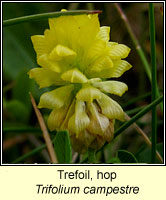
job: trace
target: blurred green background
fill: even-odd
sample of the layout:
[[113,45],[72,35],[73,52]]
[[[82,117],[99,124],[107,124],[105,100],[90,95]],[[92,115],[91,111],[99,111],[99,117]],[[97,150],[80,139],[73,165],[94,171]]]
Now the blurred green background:
[[[30,90],[38,103],[40,95],[47,89],[39,89],[36,83],[28,78],[27,72],[32,68],[36,67],[36,56],[30,38],[33,35],[43,34],[44,30],[48,27],[48,20],[40,20],[11,26],[3,28],[3,130],[3,163],[10,163],[18,157],[25,154],[44,143],[35,114],[30,103],[29,94]],[[25,3],[2,3],[3,14],[3,20],[28,15],[49,12],[59,11],[64,8],[70,10],[95,9],[104,11],[99,16],[101,25],[111,26],[110,37],[112,41],[125,44],[131,48],[131,52],[127,59],[134,67],[126,72],[119,80],[126,83],[129,89],[127,93],[120,98],[113,96],[131,117],[141,107],[148,105],[151,101],[151,97],[147,95],[147,97],[137,101],[132,104],[127,105],[132,99],[151,92],[151,86],[146,74],[141,60],[133,44],[125,25],[115,7],[113,3]],[[110,163],[112,158],[116,157],[116,150],[123,149],[133,153],[139,162],[150,163],[150,150],[146,145],[142,138],[134,129],[130,127],[110,144],[100,152],[98,153],[97,158],[99,163],[104,162]],[[121,3],[120,5],[127,16],[131,26],[144,51],[147,58],[150,64],[150,43],[149,32],[148,3]],[[162,94],[163,88],[163,17],[161,11],[163,6],[162,3],[154,3],[155,11],[156,33],[157,72],[158,86]],[[157,107],[158,123],[157,148],[163,155],[163,142],[164,138],[163,121],[163,114],[159,106]],[[148,136],[151,137],[151,111],[140,119],[137,123]],[[22,162],[29,163],[46,163],[50,162],[47,151],[43,150],[42,152],[32,156]],[[46,120],[48,114],[48,110],[43,109],[42,112]],[[77,163],[82,158],[78,157],[73,162]],[[121,123],[117,121],[115,128],[119,127]]]

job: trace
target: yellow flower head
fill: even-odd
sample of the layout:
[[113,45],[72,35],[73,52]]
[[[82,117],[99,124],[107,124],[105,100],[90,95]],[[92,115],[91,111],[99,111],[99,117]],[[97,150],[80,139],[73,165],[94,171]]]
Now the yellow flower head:
[[113,123],[114,119],[123,120],[124,118],[124,113],[119,104],[106,94],[109,93],[121,96],[128,89],[126,84],[118,81],[105,80],[108,78],[119,78],[125,71],[130,69],[131,65],[123,59],[127,57],[130,51],[128,47],[124,45],[109,41],[110,27],[105,26],[101,27],[100,26],[98,18],[98,14],[91,14],[89,15],[65,16],[49,19],[49,29],[45,30],[44,35],[36,35],[31,37],[33,45],[37,55],[37,62],[40,68],[35,68],[30,70],[29,73],[30,78],[34,78],[41,88],[48,87],[52,85],[57,86],[53,91],[42,93],[38,107],[51,109],[52,111],[49,116],[48,121],[48,126],[50,130],[62,130],[67,129],[69,131],[73,147],[76,151],[82,152],[88,148],[88,147],[96,149],[100,148],[106,141],[110,142],[113,137],[114,127]]

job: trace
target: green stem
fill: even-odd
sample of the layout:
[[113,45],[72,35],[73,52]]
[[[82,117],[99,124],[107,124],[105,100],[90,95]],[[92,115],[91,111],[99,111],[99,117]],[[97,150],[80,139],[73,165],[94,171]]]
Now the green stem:
[[138,112],[144,108],[146,106],[140,106],[142,107],[137,107],[133,109],[125,111],[125,113],[129,114],[127,115],[132,115]]
[[3,22],[3,26],[5,27],[21,23],[29,22],[32,21],[45,19],[50,18],[62,16],[73,15],[90,14],[101,13],[101,11],[97,10],[91,10],[93,11],[85,10],[75,10],[73,11],[68,11],[64,12],[58,11],[60,12],[54,12],[38,14],[26,16],[16,18],[5,20]]
[[[156,50],[155,33],[155,25],[154,12],[154,8],[153,3],[149,3],[149,15],[150,31],[150,35],[151,53],[151,57],[152,75],[152,102],[156,99],[157,95],[157,76],[156,59]],[[151,159],[152,163],[155,163],[156,159],[156,153],[155,155],[156,149],[157,131],[157,117],[156,106],[152,108],[152,150]]]
[[[139,43],[139,42],[136,37],[131,27],[127,17],[124,13],[122,9],[121,8],[118,3],[114,3],[115,6],[121,17],[124,22],[130,36],[135,47],[137,52],[140,57],[140,59],[141,59],[144,66],[144,68],[151,84],[152,84],[152,78],[151,73],[150,66],[147,60],[140,44]],[[158,87],[157,88],[157,97],[161,96],[160,95]],[[163,105],[161,102],[160,107],[161,105],[161,109],[163,112]]]
[[89,148],[88,151],[88,160],[90,164],[95,163],[96,157],[95,159],[95,155],[96,151],[93,149]]
[[[40,152],[41,151],[46,148],[46,144],[44,144],[34,149],[26,154],[25,154],[22,156],[21,156],[13,161],[12,164],[16,164],[19,163],[28,158],[31,156],[35,155],[35,154]],[[52,144],[55,140],[55,137],[52,141]]]
[[126,129],[132,124],[135,122],[144,115],[148,112],[155,106],[161,102],[163,101],[163,95],[161,96],[154,101],[139,112],[135,115],[128,121],[123,124],[118,130],[116,130],[114,134],[116,138],[121,132],[122,132]]

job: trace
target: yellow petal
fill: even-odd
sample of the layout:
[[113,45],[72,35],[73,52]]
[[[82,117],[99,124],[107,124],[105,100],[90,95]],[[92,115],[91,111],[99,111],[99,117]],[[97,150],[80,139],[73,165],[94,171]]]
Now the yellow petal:
[[[58,42],[58,38],[56,36],[55,38],[55,33],[52,29],[50,30],[51,29],[46,29],[44,32],[45,41],[45,45],[48,52],[46,53],[48,54],[52,51],[55,46],[58,46],[56,45],[60,42]],[[55,30],[55,27],[54,28]]]
[[75,68],[76,69],[72,69],[65,72],[61,75],[61,78],[66,81],[68,81],[72,83],[86,83],[87,81],[87,79],[85,75],[77,69]]
[[93,72],[99,72],[105,69],[109,69],[113,67],[113,63],[111,59],[107,56],[102,56],[104,57],[101,57],[98,59],[96,61],[88,70],[89,71],[84,72],[87,73],[89,75],[93,74]]
[[89,125],[90,121],[88,115],[86,114],[86,110],[85,103],[81,100],[76,100],[75,111],[75,121],[76,131],[76,135],[78,135],[78,133],[82,131]]
[[117,45],[119,43],[115,42],[111,42],[113,41],[109,42],[108,41],[107,45],[110,50],[110,47],[114,46],[112,45]]
[[63,60],[61,59],[65,58],[69,61],[71,62],[75,59],[76,55],[76,52],[75,52],[71,49],[62,45],[57,45],[51,52],[49,55],[49,59],[56,61]]
[[115,101],[106,95],[104,94],[101,95],[103,96],[99,99],[97,99],[97,101],[99,104],[102,110],[102,113],[110,119],[118,119],[122,121],[124,121],[124,113],[120,105]]
[[62,123],[65,118],[68,108],[69,107],[65,105],[65,106],[62,107],[58,109],[53,109],[53,110],[50,114],[48,118],[48,127],[51,131],[59,129]]
[[88,103],[88,108],[91,114],[90,115],[90,123],[88,127],[88,129],[91,133],[99,135],[103,135],[104,131],[105,132],[109,125],[109,119],[100,113],[99,112],[96,104],[92,103]]
[[95,14],[91,15],[80,15],[74,16],[74,18],[77,22],[78,25],[78,29],[81,31],[79,32],[80,38],[79,36],[79,41],[78,41],[81,46],[86,47],[84,48],[89,47],[89,46],[93,41],[100,29],[100,26],[98,18],[98,14]]
[[107,129],[104,133],[103,137],[107,142],[111,142],[114,136],[114,120],[110,120],[109,125]]
[[108,69],[104,69],[99,72],[95,72],[87,75],[89,79],[90,78],[94,78],[98,77],[103,78],[117,78],[121,76],[125,71],[129,70],[132,66],[133,65],[130,65],[127,61],[123,60],[116,60],[118,61],[113,61],[113,67]]
[[93,84],[93,83],[102,81],[101,78],[92,78],[88,80],[88,83]]
[[98,88],[102,90],[104,92],[110,93],[113,94],[120,96],[122,96],[128,89],[127,85],[125,83],[117,81],[104,81],[102,82],[95,82],[94,81],[93,86]]
[[74,50],[75,52],[75,48],[78,46],[76,45],[79,37],[79,33],[78,25],[75,19],[74,20],[74,16],[61,16],[57,18],[51,18],[49,19],[50,33],[49,33],[47,38],[49,39],[50,37],[54,35],[55,40],[56,44],[58,44],[69,47],[69,48]]
[[97,38],[99,38],[107,42],[109,41],[110,35],[110,27],[106,26],[102,26],[101,28],[100,26],[100,30],[98,34],[97,33]]
[[68,122],[68,129],[70,133],[70,135],[75,135],[76,134],[76,130],[75,119],[75,114],[73,114],[70,118]]
[[101,92],[97,89],[93,87],[89,86],[88,86],[84,88],[83,88],[80,90],[79,91],[76,96],[76,98],[83,101],[92,102],[94,98],[95,99],[100,99],[101,95]]
[[111,45],[111,47],[109,49],[109,55],[111,58],[112,59],[119,59],[123,58],[122,59],[127,57],[131,49],[125,45],[121,44],[117,44],[115,45]]
[[78,134],[87,128],[90,122],[88,115],[87,116],[85,108],[85,104],[84,102],[80,100],[76,100],[75,110],[75,114],[70,118],[68,125],[68,127],[70,131],[75,133],[76,135],[77,137],[78,135]]
[[[62,16],[57,18],[53,18],[49,19],[49,21],[50,31],[45,32],[45,37],[47,41],[47,43],[51,43],[51,38],[53,39],[52,43],[57,45],[58,44],[67,47],[72,50],[77,54],[76,58],[77,59],[73,61],[76,61],[75,66],[79,65],[79,69],[84,70],[91,61],[90,59],[86,59],[86,55],[90,47],[94,41],[96,37],[96,35],[99,31],[100,26],[99,25],[98,15],[96,14],[95,14],[91,16],[86,15],[68,16]],[[68,67],[65,69],[69,70],[73,67]],[[68,58],[68,63],[72,63],[69,60]],[[63,72],[66,70],[62,70]]]
[[99,15],[95,14],[92,16],[85,15],[67,16],[61,16],[57,18],[53,18],[49,19],[49,25],[52,32],[54,32],[55,38],[56,36],[57,43],[62,45],[67,46],[77,52],[77,50],[86,48],[87,49],[94,39],[96,35],[99,30],[100,25],[99,24],[98,16]]
[[112,66],[114,67],[110,69],[110,77],[118,78],[119,77],[126,71],[130,69],[130,68],[133,66],[126,61],[124,60],[116,60],[118,61],[113,61],[114,66]]
[[58,63],[56,62],[51,61],[48,59],[48,55],[44,54],[40,56],[39,56],[37,60],[38,64],[43,67],[45,68],[53,71],[59,73],[61,72],[61,69]]
[[40,98],[40,101],[38,106],[39,108],[58,109],[64,105],[67,100],[71,97],[71,93],[74,88],[74,86],[70,84],[70,85],[65,86],[61,87],[58,88],[54,90],[49,92],[45,92]]
[[105,53],[106,49],[106,42],[100,39],[96,39],[90,47],[87,52],[86,58],[84,59],[86,59],[88,63],[86,64],[87,66],[89,62],[89,64],[93,64],[93,63],[96,59],[100,57]]
[[61,78],[59,74],[54,72],[53,71],[42,68],[33,68],[35,69],[31,69],[28,73],[30,78],[34,78],[37,83],[39,84],[40,88],[47,87],[48,87],[54,84],[55,85],[64,85],[66,82],[63,80]]
[[[71,104],[68,110],[65,118],[60,128],[61,128],[61,130],[69,129],[68,128],[68,122],[72,115],[74,114],[75,110],[75,99],[74,99]],[[69,134],[71,134],[70,131]]]
[[99,78],[91,78],[93,79],[90,79],[89,78],[88,83],[93,84],[94,82],[98,82],[103,81]]
[[36,36],[32,36],[31,38],[33,45],[34,48],[37,54],[37,56],[40,56],[44,54],[48,53],[45,43],[45,37],[42,35],[34,35]]

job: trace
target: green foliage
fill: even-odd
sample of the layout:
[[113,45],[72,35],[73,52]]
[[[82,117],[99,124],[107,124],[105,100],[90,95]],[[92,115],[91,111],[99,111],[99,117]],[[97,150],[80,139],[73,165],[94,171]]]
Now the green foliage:
[[67,131],[59,131],[58,133],[57,131],[56,137],[54,143],[54,147],[59,163],[71,163],[72,157],[72,153],[69,134]]
[[[24,69],[29,69],[35,66],[34,61],[28,54],[25,48],[25,47],[24,43],[19,40],[12,31],[8,30],[4,30],[4,34],[5,36],[3,42],[3,53],[3,70],[4,74],[7,79],[12,80],[16,79],[19,73]],[[18,34],[19,36],[19,33]]]
[[7,102],[6,103],[6,109],[8,113],[9,111],[9,117],[13,118],[11,119],[19,123],[23,122],[27,122],[27,121],[29,117],[29,110],[26,106],[25,104],[18,100],[11,100]]
[[96,159],[95,152],[96,154],[96,151],[92,149],[88,149],[88,162],[91,163],[95,163]]
[[32,80],[30,80],[27,74],[28,71],[24,69],[20,71],[19,75],[18,75],[15,83],[15,87],[13,89],[13,99],[16,99],[20,101],[29,109],[31,108],[31,104],[29,96],[29,92],[31,91],[32,93],[33,89],[33,85],[34,87]]
[[121,161],[118,157],[114,157],[109,160],[107,162],[111,164],[116,164],[121,163]]
[[117,152],[117,156],[121,162],[122,163],[138,163],[137,159],[135,157],[132,153],[125,150],[120,150]]
[[[143,148],[141,152],[138,152],[140,153],[136,156],[139,162],[142,163],[150,163],[151,161],[151,148],[147,147],[145,148]],[[156,146],[157,149],[162,157],[163,157],[163,150],[164,148],[163,143],[158,143]],[[159,163],[159,161],[156,162]]]

